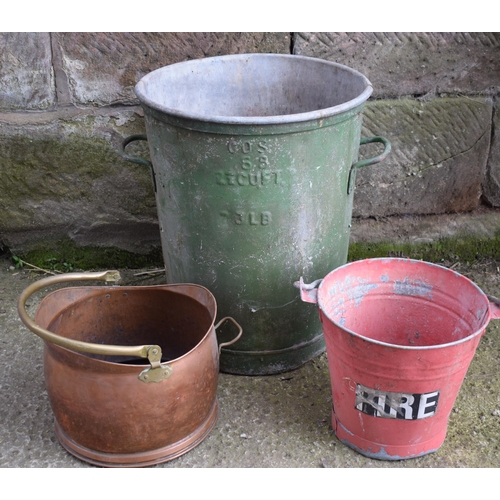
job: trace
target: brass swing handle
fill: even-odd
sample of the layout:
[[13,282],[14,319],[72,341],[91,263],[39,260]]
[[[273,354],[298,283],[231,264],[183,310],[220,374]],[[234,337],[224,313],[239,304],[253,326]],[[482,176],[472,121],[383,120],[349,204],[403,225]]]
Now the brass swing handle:
[[[144,383],[159,382],[169,377],[173,369],[167,364],[161,364],[162,354],[161,346],[156,345],[124,346],[104,345],[79,341],[62,337],[39,326],[28,314],[26,310],[26,303],[30,296],[42,288],[65,282],[95,280],[100,280],[113,283],[121,279],[120,273],[116,271],[102,271],[104,272],[81,273],[70,273],[44,278],[29,285],[21,294],[18,300],[18,314],[23,323],[34,333],[46,341],[74,351],[92,354],[147,358],[152,366],[140,372],[138,378]],[[214,326],[215,330],[226,321],[231,321],[238,329],[238,335],[232,340],[219,345],[219,355],[222,348],[233,344],[242,336],[242,328],[232,317],[224,317]]]
[[46,341],[74,351],[92,354],[107,355],[134,356],[148,359],[154,367],[161,359],[162,354],[160,346],[155,345],[129,346],[118,346],[89,343],[62,337],[39,326],[28,314],[26,310],[26,303],[29,297],[42,288],[65,282],[95,280],[105,281],[109,283],[117,282],[121,277],[118,271],[105,271],[101,272],[79,273],[69,273],[56,276],[51,276],[37,281],[28,286],[21,294],[18,300],[18,314],[23,323],[34,333]]

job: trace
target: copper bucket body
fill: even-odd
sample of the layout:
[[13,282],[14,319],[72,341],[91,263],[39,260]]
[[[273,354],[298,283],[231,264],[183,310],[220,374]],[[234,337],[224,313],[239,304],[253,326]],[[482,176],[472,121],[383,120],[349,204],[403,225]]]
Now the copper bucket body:
[[43,298],[35,314],[34,323],[62,338],[85,343],[128,346],[151,344],[161,346],[162,357],[157,366],[161,372],[160,380],[147,380],[150,367],[147,360],[131,356],[98,354],[77,352],[44,339],[44,369],[46,386],[55,419],[55,432],[60,443],[70,454],[95,465],[113,467],[132,467],[153,465],[173,459],[191,450],[207,437],[216,423],[218,412],[217,391],[220,347],[217,342],[215,330],[222,322],[215,326],[216,302],[212,294],[202,286],[177,284],[171,285],[120,287],[101,286],[64,288],[55,291]]

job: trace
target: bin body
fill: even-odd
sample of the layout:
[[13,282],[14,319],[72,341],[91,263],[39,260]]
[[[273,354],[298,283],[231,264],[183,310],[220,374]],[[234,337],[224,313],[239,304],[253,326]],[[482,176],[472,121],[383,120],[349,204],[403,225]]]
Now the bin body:
[[171,65],[148,74],[135,87],[144,110],[148,141],[155,178],[157,205],[167,282],[197,283],[209,288],[216,298],[220,314],[237,317],[246,334],[234,347],[223,349],[220,362],[221,371],[249,375],[279,373],[296,368],[325,350],[321,326],[317,314],[299,300],[292,280],[297,275],[312,277],[325,274],[347,261],[353,194],[348,185],[351,168],[358,158],[363,106],[371,92],[371,85],[363,75],[343,66],[311,58],[263,54],[253,54],[210,58]]

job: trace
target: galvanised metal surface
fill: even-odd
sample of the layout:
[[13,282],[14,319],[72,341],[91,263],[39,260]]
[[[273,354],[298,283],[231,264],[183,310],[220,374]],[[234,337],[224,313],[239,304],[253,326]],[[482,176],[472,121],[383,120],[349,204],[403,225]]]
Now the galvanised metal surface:
[[347,261],[355,167],[378,162],[389,152],[390,146],[384,138],[369,138],[368,142],[384,142],[385,150],[382,155],[357,165],[363,107],[372,90],[370,83],[363,75],[347,67],[317,59],[270,54],[249,54],[202,59],[168,66],[145,76],[135,87],[145,113],[147,136],[151,155],[167,282],[196,282],[208,288],[216,298],[221,315],[232,315],[243,327],[245,335],[234,347],[222,349],[221,370],[239,374],[267,374],[283,372],[297,367],[324,350],[324,341],[317,314],[301,302],[293,285],[294,277],[323,275]]

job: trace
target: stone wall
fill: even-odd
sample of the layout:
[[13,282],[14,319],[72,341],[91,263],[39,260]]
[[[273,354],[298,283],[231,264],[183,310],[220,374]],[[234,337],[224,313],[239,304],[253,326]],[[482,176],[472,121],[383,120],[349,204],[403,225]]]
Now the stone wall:
[[475,210],[482,202],[500,207],[500,166],[497,157],[500,144],[492,138],[496,101],[500,93],[500,33],[297,33],[294,47],[294,53],[323,58],[351,66],[366,75],[374,85],[374,94],[365,114],[364,131],[365,135],[383,135],[391,141],[392,153],[384,163],[358,172],[353,217],[384,216],[403,214],[439,214]]
[[[50,242],[70,240],[78,245],[112,247],[145,254],[160,243],[153,189],[148,169],[126,162],[118,155],[122,139],[131,134],[144,132],[143,114],[133,91],[136,82],[148,72],[162,66],[187,59],[235,53],[254,52],[290,53],[323,58],[345,64],[362,72],[370,79],[375,90],[365,110],[363,136],[383,135],[392,142],[392,153],[384,163],[358,171],[353,216],[361,218],[407,214],[422,215],[472,211],[484,204],[500,208],[500,140],[494,135],[499,119],[496,111],[500,89],[500,34],[473,33],[0,33],[0,246],[19,253]],[[375,145],[361,148],[361,155],[373,157]],[[146,155],[146,151],[137,146],[136,154]]]

